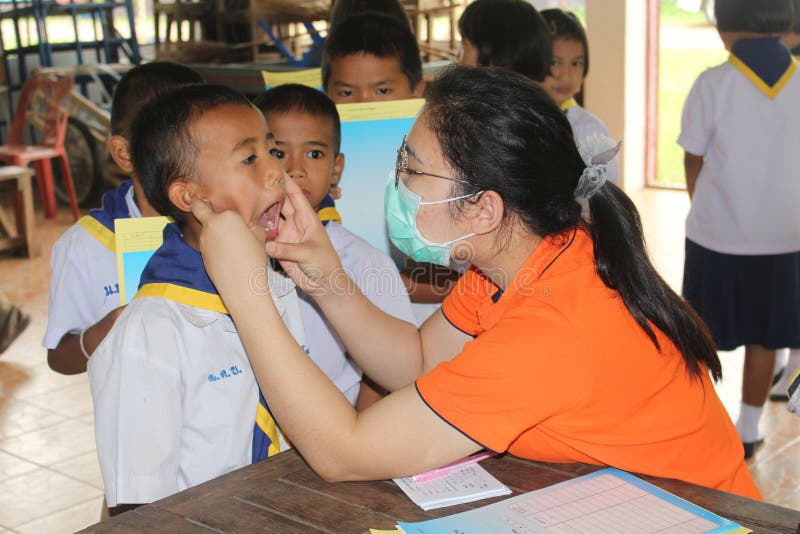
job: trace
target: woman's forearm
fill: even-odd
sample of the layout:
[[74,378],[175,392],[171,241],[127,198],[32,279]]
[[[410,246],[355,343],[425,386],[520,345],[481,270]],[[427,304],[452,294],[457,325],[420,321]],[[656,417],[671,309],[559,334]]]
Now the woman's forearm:
[[333,276],[325,289],[318,292],[313,296],[325,316],[344,344],[348,353],[367,375],[378,384],[391,391],[398,389],[412,382],[422,374],[423,366],[422,347],[419,330],[415,325],[398,319],[384,312],[377,307],[362,293],[353,280],[343,273]]

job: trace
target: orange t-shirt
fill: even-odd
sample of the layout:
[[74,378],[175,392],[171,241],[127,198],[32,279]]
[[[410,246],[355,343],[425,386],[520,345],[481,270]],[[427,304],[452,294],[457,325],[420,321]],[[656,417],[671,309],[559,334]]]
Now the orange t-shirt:
[[543,240],[503,292],[475,269],[469,270],[443,304],[442,311],[452,325],[477,339],[466,343],[461,353],[418,379],[416,385],[423,400],[446,421],[478,443],[494,451],[506,451],[523,458],[549,462],[578,462],[612,466],[637,473],[677,479],[754,498],[761,498],[744,461],[742,443],[706,372],[699,378],[691,377],[678,350],[661,331],[655,330],[662,349],[660,353],[627,310],[618,294],[605,286],[595,271],[592,239],[583,229]]

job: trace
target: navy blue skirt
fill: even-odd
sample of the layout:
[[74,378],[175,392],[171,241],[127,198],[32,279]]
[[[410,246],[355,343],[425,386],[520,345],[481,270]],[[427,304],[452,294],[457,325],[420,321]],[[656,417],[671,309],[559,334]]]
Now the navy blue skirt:
[[682,293],[684,297],[706,323],[710,329],[719,350],[728,351],[743,345],[760,345],[769,349],[800,348],[800,252],[774,255],[736,255],[720,253],[705,248],[687,239],[685,247],[685,261]]

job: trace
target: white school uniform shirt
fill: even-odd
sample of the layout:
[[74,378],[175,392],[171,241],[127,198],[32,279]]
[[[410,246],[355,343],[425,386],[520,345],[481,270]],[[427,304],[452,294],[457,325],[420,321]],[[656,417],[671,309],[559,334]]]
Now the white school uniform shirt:
[[[582,141],[596,134],[600,134],[612,139],[610,132],[604,123],[595,115],[588,111],[577,103],[574,99],[569,99],[562,104],[562,109],[564,110],[572,128],[576,144],[580,145]],[[617,185],[619,181],[619,160],[615,158],[608,163],[608,172],[607,179]]]
[[[325,227],[334,248],[339,255],[343,268],[369,300],[386,313],[409,323],[416,324],[405,286],[393,261],[385,254],[376,249],[335,221],[328,221]],[[344,345],[310,296],[300,291],[300,308],[306,331],[309,355],[351,403],[355,404],[359,391],[362,371],[347,355]]]
[[704,157],[704,162],[696,184],[686,225],[686,237],[702,247],[721,253],[741,255],[769,255],[800,251],[800,167],[797,163],[797,151],[800,146],[800,75],[794,74],[773,100],[760,90],[729,61],[704,72],[697,79],[686,100],[683,111],[681,133],[677,142],[686,152]]
[[[115,252],[88,230],[83,219],[67,230],[56,242],[51,252],[51,280],[48,313],[48,322],[42,345],[48,349],[55,349],[64,335],[68,333],[77,333],[93,325],[110,312],[120,306],[117,262]],[[134,190],[131,186],[125,195],[125,200],[130,216],[137,218],[143,216],[134,200]],[[107,235],[101,237],[113,239],[113,233],[97,224],[97,229]]]
[[[259,388],[234,324],[228,315],[158,297],[139,297],[130,303],[88,362],[88,373],[94,406],[96,444],[108,505],[152,502],[250,464]],[[304,334],[298,298],[292,282],[269,269],[270,292],[284,322],[299,344],[304,345]],[[280,450],[290,447],[281,436]]]

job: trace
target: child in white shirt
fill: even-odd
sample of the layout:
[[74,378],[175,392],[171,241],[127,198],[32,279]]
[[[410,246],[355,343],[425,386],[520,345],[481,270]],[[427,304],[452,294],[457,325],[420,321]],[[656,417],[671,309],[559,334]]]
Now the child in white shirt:
[[115,251],[114,220],[120,218],[133,218],[158,215],[145,198],[141,185],[133,172],[129,151],[130,125],[137,112],[150,100],[171,89],[190,84],[203,83],[203,79],[194,70],[179,64],[167,62],[152,62],[135,67],[123,75],[115,88],[111,111],[111,137],[109,141],[109,153],[120,169],[132,177],[117,188],[104,194],[101,208],[92,210],[69,229],[54,245],[51,257],[52,274],[50,287],[49,316],[43,344],[48,350],[48,364],[54,371],[65,374],[85,373],[87,358],[107,333],[121,311],[120,305],[117,262]]
[[[550,74],[545,79],[542,86],[566,114],[572,127],[576,143],[580,146],[595,137],[611,139],[608,128],[599,118],[578,104],[574,96],[582,91],[583,82],[588,73],[589,65],[589,54],[588,41],[583,26],[574,14],[560,9],[547,9],[540,13],[552,28],[552,47],[553,55]],[[608,165],[608,179],[616,184],[619,179],[619,169],[618,160],[614,159]]]
[[[199,222],[188,212],[193,199],[205,199],[216,211],[234,210],[267,238],[276,238],[284,195],[284,172],[268,152],[266,122],[242,94],[221,85],[194,85],[169,92],[144,107],[133,123],[131,151],[136,173],[153,208],[177,221],[164,228],[164,244],[157,250],[143,272],[139,290],[90,359],[88,369],[94,405],[97,449],[109,506],[134,505],[151,502],[277,453],[287,447],[268,411],[234,325],[204,268],[198,248]],[[294,283],[265,266],[263,272],[253,273],[252,290],[270,292],[288,328],[302,345],[303,329]]]
[[[340,150],[341,126],[336,106],[324,93],[305,86],[290,84],[276,87],[259,97],[255,103],[263,113],[268,123],[271,155],[280,161],[289,177],[295,180],[305,193],[324,225],[330,239],[342,262],[343,267],[365,295],[384,312],[411,323],[415,320],[406,288],[392,260],[344,227],[333,200],[328,193],[332,184],[337,184],[344,168],[345,156]],[[344,345],[328,323],[312,298],[300,291],[300,306],[307,335],[310,356],[356,408],[364,409],[373,399],[368,382],[362,382],[362,372],[347,355]]]

